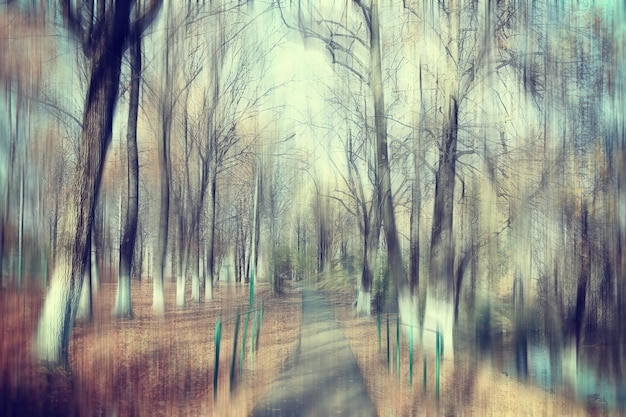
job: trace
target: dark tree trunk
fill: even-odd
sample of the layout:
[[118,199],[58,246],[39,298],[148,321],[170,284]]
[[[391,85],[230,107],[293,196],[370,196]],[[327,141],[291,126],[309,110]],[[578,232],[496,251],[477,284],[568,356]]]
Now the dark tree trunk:
[[206,258],[206,264],[205,301],[211,300],[213,297],[213,290],[215,263],[215,238],[216,216],[216,210],[217,206],[216,202],[217,190],[217,176],[215,171],[211,173],[211,180],[209,185],[211,202],[208,236],[207,238],[208,244]]
[[169,157],[169,130],[170,126],[169,117],[166,110],[162,113],[163,117],[161,137],[158,144],[160,180],[160,201],[159,224],[157,250],[155,252],[153,280],[153,310],[156,315],[163,315],[165,310],[164,299],[164,275],[166,263],[167,247],[167,241],[169,230],[169,223],[170,187],[169,182],[171,177]]
[[377,184],[370,210],[368,212],[365,201],[361,200],[361,210],[363,218],[362,230],[363,240],[363,255],[361,279],[361,286],[357,302],[357,312],[369,315],[371,312],[371,294],[374,277],[374,272],[373,270],[379,246],[381,223],[382,222],[380,209],[381,205],[381,194],[379,191]]
[[[165,310],[164,293],[164,278],[168,243],[170,208],[170,181],[172,177],[171,156],[171,133],[174,101],[172,89],[173,78],[169,48],[166,48],[164,57],[165,65],[165,88],[160,99],[161,136],[158,142],[158,158],[160,186],[160,202],[158,240],[154,263],[155,271],[153,281],[153,310],[155,315],[162,316]],[[172,258],[174,258],[176,250],[172,249]],[[172,260],[172,267],[175,268],[175,259]],[[168,31],[173,29],[168,27]]]
[[374,0],[371,7],[370,40],[370,53],[372,68],[371,86],[374,98],[374,109],[377,153],[378,185],[382,203],[382,222],[387,248],[388,263],[390,275],[399,296],[404,296],[408,284],[396,227],[392,195],[390,171],[388,153],[387,134],[386,111],[384,101],[379,26],[378,4]]
[[458,319],[458,315],[461,296],[462,293],[461,290],[463,279],[464,274],[466,269],[473,257],[473,247],[467,253],[463,254],[458,266],[455,274],[456,278],[455,291],[454,314],[455,324]]
[[[256,281],[258,273],[259,241],[260,243],[260,221],[261,207],[262,185],[262,177],[258,171],[257,172],[256,188],[255,192],[253,230],[253,249],[251,254],[252,270],[253,275],[252,279]],[[299,248],[299,241],[298,246]]]
[[527,318],[525,312],[525,305],[524,294],[525,290],[522,277],[518,271],[514,282],[513,295],[513,299],[515,311],[515,355],[516,371],[518,376],[523,379],[526,379],[528,374],[528,329]]
[[129,52],[130,56],[131,78],[127,137],[127,162],[128,168],[126,214],[120,250],[118,278],[118,286],[114,311],[114,316],[120,318],[132,318],[131,289],[131,273],[136,240],[138,217],[138,205],[139,171],[137,141],[137,128],[142,60],[141,53],[141,37],[136,32],[130,40]]
[[586,299],[587,287],[591,272],[591,251],[588,232],[588,207],[584,202],[581,211],[581,217],[580,221],[581,231],[581,265],[578,279],[576,301],[575,312],[573,320],[573,332],[575,336],[577,351],[580,347],[581,338],[584,325],[584,319],[586,307]]
[[443,146],[440,152],[438,170],[436,175],[435,196],[431,242],[430,265],[430,284],[434,291],[434,296],[439,299],[446,300],[451,299],[454,291],[454,253],[452,243],[452,236],[456,166],[456,154],[458,134],[458,103],[454,97],[450,97],[450,104],[447,129]]
[[411,295],[415,295],[419,287],[420,250],[419,234],[420,232],[420,210],[421,198],[419,188],[419,179],[415,179],[412,188],[412,196],[410,220],[410,261],[409,265],[410,273],[410,287]]
[[363,249],[363,256],[361,278],[361,284],[358,298],[357,299],[357,312],[368,315],[371,313],[371,300],[372,286],[374,278],[374,273],[373,269],[375,264],[375,259],[377,254],[380,228],[380,219],[376,228],[377,232],[368,233],[368,235],[364,236]]

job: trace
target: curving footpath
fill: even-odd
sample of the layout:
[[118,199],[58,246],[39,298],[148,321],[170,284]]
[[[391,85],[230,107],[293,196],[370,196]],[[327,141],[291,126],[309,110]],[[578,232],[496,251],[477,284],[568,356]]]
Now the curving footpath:
[[298,347],[286,364],[286,368],[272,385],[268,395],[258,403],[252,413],[252,417],[284,417],[289,416],[310,417],[348,416],[368,417],[377,415],[368,395],[356,361],[351,351],[347,340],[333,316],[332,309],[317,290],[303,288],[302,323]]

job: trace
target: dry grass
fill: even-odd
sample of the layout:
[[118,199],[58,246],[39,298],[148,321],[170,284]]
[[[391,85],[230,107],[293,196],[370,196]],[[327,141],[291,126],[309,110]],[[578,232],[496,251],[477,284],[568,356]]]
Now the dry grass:
[[[213,301],[180,309],[174,308],[174,284],[166,284],[166,314],[164,319],[154,318],[151,310],[152,288],[150,283],[132,283],[134,320],[111,320],[115,288],[113,284],[103,284],[94,300],[94,322],[90,324],[78,323],[73,333],[70,351],[71,375],[60,368],[49,372],[31,361],[31,343],[43,298],[41,292],[0,290],[0,376],[0,415],[13,416],[31,415],[86,416],[247,416],[254,404],[267,390],[295,345],[301,320],[301,299],[299,293],[288,289],[282,297],[271,296],[268,286],[257,285],[256,301],[265,305],[258,350],[251,361],[248,357],[251,331],[254,315],[250,316],[244,372],[237,377],[234,393],[229,392],[229,379],[235,320],[225,320],[235,315],[238,306],[244,311],[248,305],[248,286],[216,285]],[[214,335],[216,319],[220,313],[223,318],[217,401],[212,397],[215,354]],[[239,340],[243,332],[244,317],[242,315]],[[236,355],[239,366],[240,343]]]
[[453,361],[444,361],[441,368],[440,399],[438,407],[435,395],[434,357],[427,353],[427,385],[424,391],[422,353],[418,346],[414,347],[413,383],[409,384],[409,350],[406,342],[401,342],[401,361],[400,374],[396,371],[395,319],[390,322],[392,366],[387,367],[385,319],[382,320],[382,349],[378,349],[376,317],[357,318],[350,304],[352,297],[350,289],[333,288],[332,292],[325,289],[326,294],[333,303],[337,317],[341,323],[364,378],[369,393],[379,417],[416,416],[571,416],[606,415],[601,409],[585,408],[560,394],[554,394],[520,382],[501,373],[485,363],[477,363],[469,357],[457,354]]

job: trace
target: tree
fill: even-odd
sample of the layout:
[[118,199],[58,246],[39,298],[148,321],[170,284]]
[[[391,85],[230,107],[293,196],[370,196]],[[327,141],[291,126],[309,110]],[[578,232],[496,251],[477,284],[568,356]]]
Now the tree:
[[[477,119],[484,125],[483,136],[492,131],[494,123],[487,118],[494,111],[510,112],[496,88],[489,81],[496,74],[502,79],[508,79],[508,62],[498,60],[502,44],[498,43],[511,17],[511,9],[508,2],[466,4],[454,0],[447,2],[432,3],[423,5],[412,1],[405,2],[404,6],[409,15],[415,15],[419,24],[417,29],[425,45],[443,52],[439,57],[419,53],[419,63],[415,67],[419,84],[419,103],[414,112],[420,115],[417,123],[418,135],[434,138],[437,159],[434,174],[435,185],[428,268],[428,287],[425,310],[425,326],[442,330],[447,346],[453,345],[454,305],[459,299],[465,270],[475,255],[476,248],[485,243],[472,239],[460,240],[455,229],[455,217],[460,209],[454,207],[459,194],[457,183],[464,184],[460,194],[464,196],[465,184],[460,168],[463,156],[477,154],[474,139],[476,133],[471,123]],[[474,96],[484,100],[489,93],[498,99],[496,107],[487,109],[474,106]],[[423,161],[419,150],[415,148],[414,161]],[[478,161],[473,159],[474,169]],[[416,166],[416,176],[420,173]]]
[[[382,220],[381,215],[381,196],[378,182],[375,155],[369,134],[367,103],[361,107],[366,111],[354,125],[363,127],[360,133],[353,134],[351,128],[348,128],[347,138],[344,143],[347,172],[345,176],[335,163],[336,173],[341,177],[345,190],[341,187],[337,189],[333,198],[340,202],[344,209],[355,218],[361,239],[361,268],[360,283],[356,305],[358,313],[367,315],[371,314],[371,295],[374,278],[374,268],[379,246],[379,240]],[[356,103],[355,112],[362,106]],[[355,98],[355,102],[359,100],[358,94]]]
[[[192,170],[192,166],[196,166],[191,159],[193,154],[198,153],[197,142],[193,137],[201,133],[200,127],[194,132],[189,108],[190,104],[190,92],[194,81],[199,75],[203,66],[203,54],[199,53],[198,36],[192,36],[190,24],[185,24],[183,35],[184,44],[178,46],[188,58],[183,69],[183,89],[181,93],[182,101],[182,139],[182,158],[178,165],[182,165],[182,173],[172,178],[175,207],[178,215],[178,246],[179,252],[176,276],[176,305],[182,308],[185,304],[186,279],[189,269],[189,259],[192,253],[192,248],[198,240],[200,212],[195,210],[196,205],[194,200],[198,197],[194,191],[198,186],[194,180],[198,176],[196,171]],[[199,303],[199,286],[198,263],[193,269],[194,277],[192,283],[195,290],[194,301]],[[185,21],[191,18],[186,16]],[[197,249],[193,251],[197,254]]]
[[90,63],[90,76],[83,117],[83,129],[77,164],[73,177],[71,189],[63,198],[67,208],[62,218],[57,257],[51,276],[50,286],[37,328],[34,351],[38,358],[51,364],[68,365],[68,353],[70,337],[78,304],[87,257],[93,222],[96,199],[101,181],[104,158],[111,139],[113,115],[118,93],[122,56],[130,34],[143,32],[155,18],[161,6],[161,1],[153,0],[134,22],[129,22],[133,1],[111,1],[105,2],[88,2],[84,8],[79,8],[67,1],[60,2],[65,25],[76,38]]
[[[357,167],[355,152],[353,147],[351,134],[349,133],[346,155],[348,166],[348,176],[347,181],[350,192],[354,199],[358,221],[358,226],[362,239],[362,261],[361,282],[357,302],[357,311],[367,315],[370,315],[372,285],[374,280],[374,274],[375,260],[378,252],[381,223],[381,193],[378,185],[377,170],[372,169],[372,161],[366,160],[368,175],[373,185],[369,202],[367,199],[363,184],[362,174]],[[360,146],[368,146],[367,141]]]
[[156,316],[163,316],[165,311],[164,290],[164,275],[166,266],[170,213],[170,191],[172,174],[171,149],[172,124],[174,116],[174,109],[184,89],[175,89],[175,77],[174,64],[177,57],[174,53],[173,42],[177,33],[173,8],[170,3],[167,12],[164,35],[166,45],[162,58],[163,72],[160,76],[159,88],[157,94],[157,109],[159,120],[157,155],[160,190],[159,218],[156,249],[153,253],[153,311]]
[[128,120],[126,137],[127,163],[127,188],[123,232],[121,237],[118,276],[118,285],[113,315],[118,318],[133,318],[131,302],[131,271],[135,249],[135,244],[137,232],[139,204],[139,168],[137,142],[137,130],[142,62],[141,33],[130,33],[129,43],[130,81]]

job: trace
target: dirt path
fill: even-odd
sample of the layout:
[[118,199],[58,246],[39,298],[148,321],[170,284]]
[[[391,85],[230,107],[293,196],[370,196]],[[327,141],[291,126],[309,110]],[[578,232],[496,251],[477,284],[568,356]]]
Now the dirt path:
[[374,406],[369,398],[359,369],[345,337],[339,325],[334,318],[332,309],[319,292],[308,288],[303,288],[302,293],[303,300],[302,323],[298,348],[289,360],[286,368],[272,386],[268,395],[259,402],[253,412],[253,417],[304,416],[375,416]]

